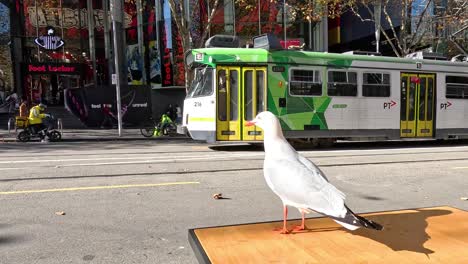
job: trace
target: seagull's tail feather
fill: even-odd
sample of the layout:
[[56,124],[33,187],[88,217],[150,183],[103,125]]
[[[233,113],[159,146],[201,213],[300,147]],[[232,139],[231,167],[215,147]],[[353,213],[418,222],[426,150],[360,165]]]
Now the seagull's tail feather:
[[373,221],[367,219],[363,217],[356,214],[345,205],[344,205],[347,210],[347,212],[345,218],[345,219],[350,217],[347,216],[349,216],[353,219],[353,223],[355,220],[361,226],[369,229],[380,230],[378,231],[383,230],[383,226]]
[[341,217],[333,216],[317,211],[318,212],[333,219],[333,220],[349,230],[355,230],[361,227],[364,227],[370,229],[379,230],[383,230],[383,226],[373,221],[367,219],[363,217],[356,214],[352,211],[345,205],[344,206],[346,210],[344,217]]

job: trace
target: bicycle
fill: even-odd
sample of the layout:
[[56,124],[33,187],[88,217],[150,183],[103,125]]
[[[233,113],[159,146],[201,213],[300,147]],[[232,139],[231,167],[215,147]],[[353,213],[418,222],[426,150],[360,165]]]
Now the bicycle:
[[17,138],[20,142],[27,142],[31,140],[31,138],[41,138],[41,132],[43,137],[47,137],[52,142],[56,142],[61,140],[62,136],[61,132],[51,125],[51,123],[55,123],[56,118],[52,115],[48,113],[48,124],[42,129],[38,131],[35,130],[30,126],[28,118],[24,117],[16,117],[16,128],[21,128],[24,130],[18,133]]
[[171,136],[177,134],[177,126],[175,123],[167,114],[163,114],[160,120],[157,124],[155,120],[151,118],[143,124],[143,125],[140,129],[141,134],[145,137],[162,136]]

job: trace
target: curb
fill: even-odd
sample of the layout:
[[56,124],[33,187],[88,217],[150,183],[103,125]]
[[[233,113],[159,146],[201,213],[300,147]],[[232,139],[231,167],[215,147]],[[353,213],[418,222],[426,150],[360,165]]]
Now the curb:
[[[108,137],[104,136],[100,137],[95,136],[87,137],[66,137],[66,133],[61,140],[57,142],[53,142],[51,143],[72,142],[101,142],[124,141],[170,141],[174,140],[181,141],[191,141],[192,139],[188,137],[154,137],[146,138],[142,136],[140,137],[114,137],[116,136]],[[12,137],[0,137],[0,142],[5,143],[16,143],[14,142],[21,143],[16,138]],[[35,139],[29,142],[37,142],[40,140]]]

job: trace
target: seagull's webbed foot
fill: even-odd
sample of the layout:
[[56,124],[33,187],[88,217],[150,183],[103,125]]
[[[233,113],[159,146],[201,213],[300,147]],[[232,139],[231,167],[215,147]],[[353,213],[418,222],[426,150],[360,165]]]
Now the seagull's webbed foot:
[[278,228],[273,229],[273,231],[278,232],[278,230],[280,234],[291,234],[291,231],[286,228],[282,227],[278,227]]
[[280,231],[280,234],[288,234],[292,233],[286,228],[287,219],[288,209],[286,205],[283,205],[283,227],[281,228],[275,229],[275,231]]
[[303,223],[302,225],[295,226],[293,229],[293,231],[301,231],[308,230],[307,225],[306,227]]

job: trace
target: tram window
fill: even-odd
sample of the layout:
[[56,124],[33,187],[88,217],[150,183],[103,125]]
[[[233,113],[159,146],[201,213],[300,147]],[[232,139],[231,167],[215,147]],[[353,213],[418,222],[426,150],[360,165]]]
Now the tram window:
[[468,77],[460,76],[446,76],[446,98],[459,98],[468,99]]
[[254,78],[252,70],[246,70],[244,73],[244,118],[245,120],[249,120],[254,119],[255,115],[253,107],[253,95],[254,97],[253,90],[253,82]]
[[199,97],[211,95],[213,92],[213,81],[212,77],[213,73],[213,69],[211,68],[205,68],[203,69],[197,69],[188,94],[186,98],[195,97]]
[[368,97],[390,97],[390,74],[376,73],[363,73],[363,87],[362,85],[363,92],[363,96]]
[[328,96],[357,96],[357,72],[337,71],[328,71]]
[[427,109],[427,121],[432,121],[433,117],[433,101],[434,85],[433,78],[428,78],[428,87],[427,104],[428,102]]
[[230,82],[230,110],[230,120],[233,121],[237,120],[238,118],[238,71],[236,70],[230,70],[229,78]]
[[227,119],[227,97],[226,76],[226,70],[219,70],[218,73],[218,120],[222,121],[226,121]]
[[289,86],[290,94],[300,96],[322,96],[322,84],[320,71],[316,70],[297,70],[293,69],[291,72]]
[[425,121],[426,119],[426,91],[427,87],[426,86],[426,82],[427,78],[423,77],[421,79],[419,93],[419,120],[421,121]]
[[407,92],[408,86],[407,88],[408,81],[407,83],[408,77],[402,77],[401,92],[401,108],[400,115],[401,121],[407,121]]
[[265,110],[264,101],[264,86],[265,82],[264,73],[263,71],[258,71],[256,72],[257,90],[257,114]]

